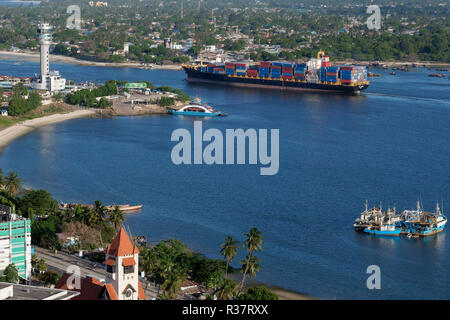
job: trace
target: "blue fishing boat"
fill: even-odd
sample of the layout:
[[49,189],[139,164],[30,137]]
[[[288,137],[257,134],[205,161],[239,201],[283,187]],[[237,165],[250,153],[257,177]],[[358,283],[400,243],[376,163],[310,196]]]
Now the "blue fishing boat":
[[226,114],[220,111],[214,109],[210,106],[206,104],[202,104],[201,100],[199,98],[195,98],[191,103],[177,110],[173,109],[169,110],[170,115],[171,114],[177,115],[196,116],[205,116],[209,117],[220,116],[225,116]]

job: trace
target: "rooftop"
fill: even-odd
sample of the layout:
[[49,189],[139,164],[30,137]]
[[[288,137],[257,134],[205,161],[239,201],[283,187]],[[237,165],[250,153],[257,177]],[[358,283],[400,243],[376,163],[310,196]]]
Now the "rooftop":
[[56,289],[43,287],[15,284],[0,282],[0,300],[68,300],[80,294],[74,291]]

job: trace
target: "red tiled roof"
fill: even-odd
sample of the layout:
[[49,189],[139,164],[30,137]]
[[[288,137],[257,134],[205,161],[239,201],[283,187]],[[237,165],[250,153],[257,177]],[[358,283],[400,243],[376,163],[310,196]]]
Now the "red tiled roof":
[[114,266],[116,262],[114,258],[110,257],[105,261],[105,264],[110,266]]
[[140,300],[144,300],[146,299],[146,295],[144,291],[141,283],[139,279],[138,282],[138,299]]
[[106,284],[105,287],[109,297],[112,300],[119,300],[118,296],[113,286],[111,285],[113,284]]
[[121,228],[116,236],[113,241],[111,245],[107,247],[106,253],[112,256],[116,257],[136,254],[140,254],[139,253],[138,247],[133,244],[123,228]]
[[124,258],[122,261],[122,265],[125,266],[129,266],[136,265],[136,263],[133,257],[128,257],[130,258]]
[[67,280],[72,274],[64,273],[58,282],[54,287],[58,289],[71,290],[75,291],[80,292],[80,295],[74,297],[72,300],[102,300],[102,293],[105,285],[95,278],[91,277],[81,278],[80,281],[81,288],[73,288],[72,285],[67,286]]

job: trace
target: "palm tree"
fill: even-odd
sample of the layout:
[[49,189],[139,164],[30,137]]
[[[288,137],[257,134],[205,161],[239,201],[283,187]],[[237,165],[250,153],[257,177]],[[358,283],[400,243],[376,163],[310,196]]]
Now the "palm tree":
[[227,278],[229,264],[232,262],[237,253],[238,245],[237,247],[238,242],[234,240],[232,236],[228,236],[225,238],[225,242],[221,245],[222,248],[220,252],[221,254],[226,260],[227,261],[225,278]]
[[117,230],[121,227],[123,222],[125,222],[126,219],[124,213],[118,208],[120,207],[116,205],[113,210],[109,210],[109,220],[113,225],[114,229]]
[[107,210],[105,206],[103,206],[100,200],[96,200],[94,204],[94,206],[91,218],[90,219],[91,221],[89,222],[93,225],[98,225],[104,223],[105,221]]
[[11,172],[6,176],[5,181],[5,188],[7,193],[12,196],[15,196],[20,192],[22,179],[20,178],[19,177],[17,173],[13,172]]
[[242,269],[245,270],[247,267],[247,272],[250,279],[256,276],[256,272],[258,272],[261,270],[260,261],[256,256],[252,255],[251,257],[247,257],[247,259],[243,261],[241,261],[242,265]]
[[161,287],[164,291],[164,296],[168,298],[168,299],[175,300],[177,297],[177,295],[181,288],[181,284],[182,278],[180,273],[175,269],[171,269],[167,274],[165,278],[165,280]]
[[263,236],[262,236],[260,231],[256,228],[251,228],[250,232],[244,235],[248,238],[245,241],[243,246],[246,247],[248,253],[245,264],[242,265],[246,266],[243,269],[243,276],[239,289],[238,294],[240,293],[242,289],[250,266],[250,262],[252,259],[253,252],[255,252],[258,250],[262,250]]
[[222,283],[220,287],[217,292],[217,296],[219,300],[232,300],[235,295],[237,286],[235,282],[230,279],[223,279]]

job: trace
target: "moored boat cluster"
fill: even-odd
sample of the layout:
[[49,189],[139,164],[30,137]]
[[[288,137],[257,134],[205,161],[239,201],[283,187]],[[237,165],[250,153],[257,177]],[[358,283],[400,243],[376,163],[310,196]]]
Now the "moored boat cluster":
[[366,201],[365,209],[357,219],[354,224],[355,230],[369,234],[385,236],[397,236],[404,235],[408,237],[423,237],[433,235],[443,231],[447,222],[447,218],[442,213],[438,203],[436,206],[436,212],[425,212],[418,201],[416,210],[405,210],[401,213],[397,213],[395,208],[383,211],[381,207],[374,207],[369,209]]

